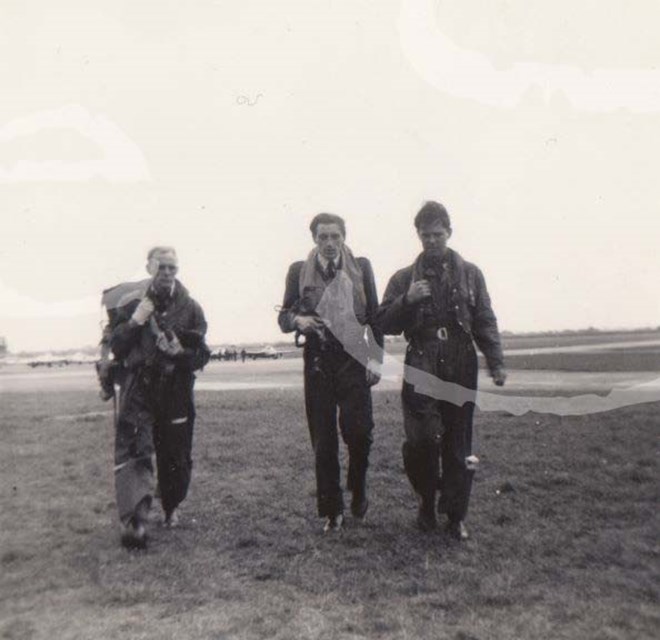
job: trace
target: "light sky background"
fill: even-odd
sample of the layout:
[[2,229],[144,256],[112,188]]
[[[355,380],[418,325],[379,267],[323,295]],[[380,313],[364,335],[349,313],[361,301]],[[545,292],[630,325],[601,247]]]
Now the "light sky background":
[[[372,260],[381,296],[392,272],[412,262],[420,249],[411,220],[424,199],[440,199],[450,211],[454,227],[451,246],[483,268],[501,328],[512,331],[659,326],[660,80],[659,4],[654,0],[556,0],[552,3],[523,0],[400,0],[166,1],[4,0],[0,6],[0,70],[4,95],[0,105],[0,330],[12,351],[75,348],[99,341],[100,291],[122,280],[143,278],[146,250],[154,244],[175,244],[180,258],[180,278],[206,311],[211,344],[281,340],[274,309],[281,301],[287,267],[310,250],[309,220],[319,211],[337,212],[347,220],[349,247]],[[519,95],[500,86],[523,70]]]

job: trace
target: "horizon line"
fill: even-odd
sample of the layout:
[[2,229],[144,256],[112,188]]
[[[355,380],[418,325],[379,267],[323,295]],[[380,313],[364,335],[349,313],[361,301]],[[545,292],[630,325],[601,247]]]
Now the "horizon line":
[[[504,329],[500,331],[500,336],[504,338],[522,338],[556,336],[605,334],[620,333],[660,332],[660,325],[628,328],[609,328],[603,329],[596,327],[590,327],[578,329],[565,329],[530,331],[515,332]],[[292,338],[286,339],[292,334],[283,334],[284,339],[251,341],[247,342],[237,341],[208,342],[209,348],[232,347],[251,347],[269,345],[293,345]],[[25,350],[14,352],[7,350],[4,355],[23,356],[29,356],[34,354],[43,353],[63,354],[78,351],[82,352],[96,350],[100,345],[87,345],[49,350]],[[385,336],[386,342],[405,341],[404,336]],[[6,336],[0,336],[0,345],[3,341],[7,344]]]

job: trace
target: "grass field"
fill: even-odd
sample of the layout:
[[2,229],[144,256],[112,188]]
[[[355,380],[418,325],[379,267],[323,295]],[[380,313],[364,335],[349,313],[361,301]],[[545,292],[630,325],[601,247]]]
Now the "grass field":
[[92,391],[1,395],[3,420],[1,462],[0,636],[4,638],[264,638],[292,639],[423,638],[463,640],[525,638],[656,638],[660,629],[658,546],[658,404],[639,405],[604,414],[575,418],[535,415],[516,417],[486,412],[477,416],[481,468],[476,477],[469,523],[472,539],[462,546],[437,533],[424,535],[414,529],[415,502],[400,460],[401,433],[398,393],[375,393],[376,438],[370,472],[371,506],[365,524],[350,521],[341,535],[323,536],[314,511],[312,459],[299,391],[199,392],[193,485],[179,530],[154,528],[150,550],[133,554],[119,548],[112,484],[112,429],[110,416]]
[[502,341],[504,349],[536,348],[552,348],[583,345],[648,341],[660,339],[660,330],[639,330],[635,331],[603,331],[566,333],[565,332],[535,335],[502,335]]
[[[605,331],[565,333],[533,334],[529,335],[523,334],[505,334],[501,336],[502,344],[504,349],[538,348],[557,348],[571,346],[648,341],[656,341],[660,339],[660,330],[637,330],[635,331]],[[396,347],[401,346],[405,349],[405,341],[400,337],[390,344]]]
[[[521,355],[511,354],[505,357],[508,370],[545,370],[568,371],[630,372],[639,371],[658,371],[660,376],[660,349],[644,348],[631,348],[624,350],[615,350],[601,352],[569,353],[539,353],[528,355]],[[480,356],[481,364],[485,364]]]
[[[592,334],[533,336],[506,336],[502,341],[507,368],[513,370],[539,370],[609,372],[660,371],[660,332],[655,331],[633,332],[599,332]],[[401,358],[406,351],[406,343],[400,341],[386,344],[387,353]],[[539,349],[534,353],[515,353],[521,349]],[[484,357],[480,354],[480,366],[485,366]],[[616,348],[611,345],[623,345],[630,342],[630,346]],[[579,351],[580,346],[591,350]],[[642,347],[636,344],[647,342]]]

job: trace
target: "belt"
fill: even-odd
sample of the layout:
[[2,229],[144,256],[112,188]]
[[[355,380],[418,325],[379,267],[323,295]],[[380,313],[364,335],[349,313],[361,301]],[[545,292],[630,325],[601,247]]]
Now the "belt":
[[430,327],[423,329],[419,331],[418,336],[424,340],[438,339],[443,342],[449,340],[450,333],[447,327],[443,326],[436,329]]

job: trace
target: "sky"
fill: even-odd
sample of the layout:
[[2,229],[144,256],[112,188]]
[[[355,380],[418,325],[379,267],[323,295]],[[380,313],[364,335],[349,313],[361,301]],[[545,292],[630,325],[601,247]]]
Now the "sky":
[[12,352],[74,348],[98,343],[102,318],[100,291],[120,281],[143,278],[147,250],[158,243],[175,245],[180,259],[179,277],[206,311],[211,344],[283,340],[275,321],[289,263],[305,257],[313,245],[307,224],[321,210],[345,217],[350,248],[372,260],[381,297],[392,273],[412,262],[420,249],[412,219],[425,199],[440,200],[449,209],[454,229],[451,246],[483,269],[501,329],[520,332],[587,328],[630,328],[660,325],[658,238],[660,195],[660,41],[655,33],[660,7],[655,0],[619,1],[429,0],[286,0],[276,3],[252,0],[108,2],[5,0],[1,7],[0,67],[4,98],[0,104],[0,330]]

